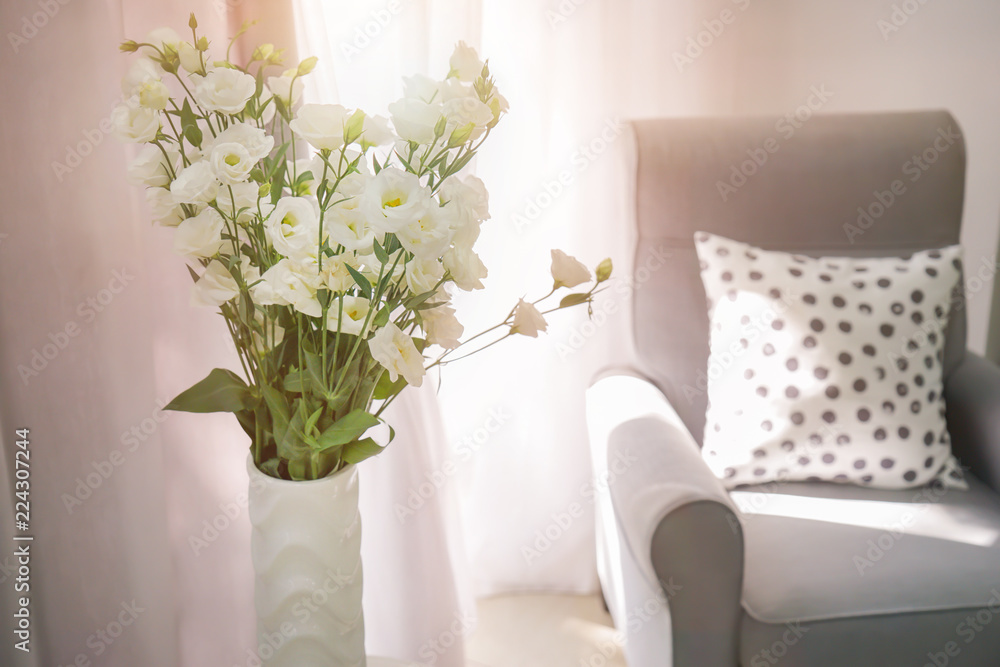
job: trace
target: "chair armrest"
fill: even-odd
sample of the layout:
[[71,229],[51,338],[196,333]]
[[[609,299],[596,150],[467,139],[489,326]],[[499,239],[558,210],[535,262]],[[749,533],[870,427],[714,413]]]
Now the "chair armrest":
[[946,415],[953,451],[963,464],[976,476],[1000,494],[1000,367],[976,354],[967,353],[963,361],[949,376],[945,382]]
[[588,415],[592,442],[603,438],[607,442],[604,466],[607,470],[610,504],[622,537],[622,549],[628,551],[646,582],[662,589],[669,605],[674,667],[730,667],[737,664],[743,569],[743,538],[738,515],[726,489],[702,461],[700,449],[674,409],[654,385],[639,377],[618,375],[601,378],[588,393]]

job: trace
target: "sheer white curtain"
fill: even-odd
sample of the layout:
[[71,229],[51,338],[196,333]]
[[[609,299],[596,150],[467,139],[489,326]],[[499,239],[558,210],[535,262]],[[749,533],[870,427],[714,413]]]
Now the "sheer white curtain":
[[[664,75],[675,70],[669,54],[679,38],[678,19],[691,3],[507,0],[372,0],[345,2],[295,0],[300,51],[321,57],[306,96],[380,113],[402,93],[400,77],[416,73],[443,76],[454,42],[464,39],[486,57],[512,109],[481,152],[474,168],[490,189],[493,221],[486,223],[478,247],[491,272],[486,291],[457,297],[459,315],[470,333],[496,323],[526,291],[539,296],[549,289],[549,248],[561,248],[592,265],[612,254],[623,277],[629,260],[620,155],[629,138],[622,121],[637,114],[699,112],[698,82]],[[583,415],[583,392],[595,370],[613,360],[622,347],[621,330],[631,290],[617,277],[596,306],[593,322],[581,310],[551,315],[549,331],[538,340],[514,339],[444,370],[438,401],[445,429],[438,442],[406,443],[425,454],[407,458],[404,474],[418,484],[436,477],[442,484],[429,503],[446,519],[429,534],[415,532],[416,544],[447,546],[450,560],[440,560],[438,568],[451,565],[462,605],[467,591],[477,595],[530,590],[590,592],[596,588],[591,477]],[[372,533],[376,519],[369,511],[366,518],[366,568],[381,567]],[[383,460],[364,473],[381,476],[402,447],[396,442]],[[448,620],[454,610],[440,609],[434,612]],[[454,605],[450,587],[442,603]],[[428,397],[425,404],[433,416],[435,402]]]

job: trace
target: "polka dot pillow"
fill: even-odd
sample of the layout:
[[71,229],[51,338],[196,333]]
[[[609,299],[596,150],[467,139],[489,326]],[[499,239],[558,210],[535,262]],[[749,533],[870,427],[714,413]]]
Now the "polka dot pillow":
[[814,258],[766,250],[699,231],[694,240],[708,301],[711,329],[707,392],[709,404],[702,453],[711,470],[730,487],[774,481],[834,481],[891,489],[921,486],[937,479],[950,486],[965,487],[959,468],[951,452],[942,391],[943,346],[952,293],[960,277],[961,249],[957,246],[919,252],[908,258]]

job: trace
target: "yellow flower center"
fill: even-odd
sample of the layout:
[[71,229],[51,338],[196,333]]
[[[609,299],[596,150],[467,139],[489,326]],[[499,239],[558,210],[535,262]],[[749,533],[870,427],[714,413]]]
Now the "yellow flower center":
[[226,156],[224,161],[229,165],[234,166],[239,163],[239,158],[236,154],[231,154]]
[[396,198],[385,202],[383,207],[397,207],[402,204],[400,196]]

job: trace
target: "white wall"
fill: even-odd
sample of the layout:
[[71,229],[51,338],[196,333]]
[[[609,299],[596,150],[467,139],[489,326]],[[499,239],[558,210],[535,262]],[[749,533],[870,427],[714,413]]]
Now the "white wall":
[[[699,11],[705,20],[717,17],[723,8],[732,8],[735,18],[686,72],[693,77],[704,77],[705,106],[715,112],[785,114],[804,102],[812,85],[824,85],[834,94],[823,112],[945,108],[953,113],[965,134],[968,157],[967,185],[962,240],[971,274],[986,260],[993,261],[997,249],[1000,208],[1000,3],[985,0],[841,0],[834,2],[792,0],[712,0]],[[992,279],[985,286],[969,293],[969,340],[971,349],[981,352],[986,348],[992,293]]]

